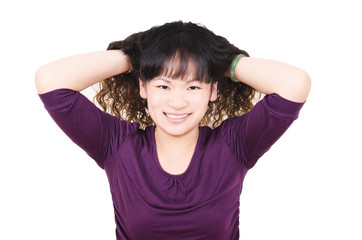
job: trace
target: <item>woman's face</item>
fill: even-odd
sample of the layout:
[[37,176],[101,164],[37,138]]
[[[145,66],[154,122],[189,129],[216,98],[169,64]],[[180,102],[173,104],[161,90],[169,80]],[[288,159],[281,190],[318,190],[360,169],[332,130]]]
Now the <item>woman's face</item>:
[[209,101],[215,101],[217,97],[217,84],[203,83],[191,77],[187,77],[182,79],[172,79],[161,76],[153,79],[145,83],[140,80],[140,93],[141,97],[147,99],[148,108],[150,115],[157,127],[157,131],[162,131],[162,133],[172,136],[184,136],[194,131],[198,131],[198,127],[207,110]]

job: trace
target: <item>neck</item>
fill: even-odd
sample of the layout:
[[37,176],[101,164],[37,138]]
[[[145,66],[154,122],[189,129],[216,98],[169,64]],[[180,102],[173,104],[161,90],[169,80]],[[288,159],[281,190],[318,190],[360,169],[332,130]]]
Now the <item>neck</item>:
[[191,149],[193,150],[195,147],[198,140],[199,133],[199,129],[197,127],[195,130],[188,133],[182,136],[173,136],[166,133],[156,127],[155,132],[155,137],[157,149],[159,151],[167,152],[171,151],[175,153],[178,152],[184,152]]

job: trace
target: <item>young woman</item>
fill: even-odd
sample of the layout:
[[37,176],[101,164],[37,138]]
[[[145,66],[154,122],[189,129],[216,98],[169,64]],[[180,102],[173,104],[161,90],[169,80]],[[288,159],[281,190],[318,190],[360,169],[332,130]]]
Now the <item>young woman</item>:
[[[225,38],[216,35],[204,27],[193,23],[173,22],[131,35],[126,40],[111,43],[107,51],[88,53],[62,59],[41,67],[36,74],[36,84],[39,95],[51,116],[68,136],[89,154],[107,174],[111,190],[115,214],[117,239],[239,239],[239,200],[245,174],[286,130],[296,118],[308,95],[310,88],[310,78],[305,71],[281,62],[252,58],[248,54],[229,43]],[[95,97],[103,108],[103,112],[78,92],[99,82],[100,90]],[[254,106],[256,92],[267,95]]]

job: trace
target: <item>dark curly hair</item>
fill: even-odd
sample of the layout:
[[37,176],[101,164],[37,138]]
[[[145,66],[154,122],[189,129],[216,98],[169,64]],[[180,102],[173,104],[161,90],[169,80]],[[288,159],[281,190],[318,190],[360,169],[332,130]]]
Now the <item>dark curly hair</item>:
[[[172,78],[181,78],[186,75],[190,62],[196,67],[195,78],[207,83],[218,83],[218,97],[216,101],[210,102],[208,109],[200,125],[207,125],[215,129],[223,120],[246,113],[251,110],[256,99],[256,90],[241,82],[235,83],[229,77],[225,76],[233,59],[240,53],[249,56],[247,52],[239,49],[230,43],[223,37],[216,35],[205,27],[191,22],[186,23],[179,21],[165,24],[161,26],[156,26],[146,31],[133,34],[121,41],[116,41],[109,44],[108,50],[120,49],[129,57],[133,69],[129,72],[113,76],[100,82],[100,88],[95,97],[97,101],[103,109],[125,120],[139,122],[142,128],[155,124],[148,113],[146,100],[140,97],[139,90],[139,79],[145,82],[149,81],[158,76],[163,75]],[[176,61],[178,63],[176,69],[170,65]]]

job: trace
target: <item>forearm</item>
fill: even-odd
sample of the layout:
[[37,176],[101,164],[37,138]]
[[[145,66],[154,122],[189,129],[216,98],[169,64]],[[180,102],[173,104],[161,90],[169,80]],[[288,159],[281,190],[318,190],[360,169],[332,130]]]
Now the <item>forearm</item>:
[[131,67],[127,56],[121,50],[112,50],[108,51],[104,51],[88,53],[73,56],[58,60],[43,66],[37,70],[35,81],[38,93],[44,93],[61,88],[66,88],[78,91],[84,90],[86,88],[109,77],[128,71]]
[[289,100],[297,102],[304,102],[309,94],[311,83],[309,75],[304,71],[288,64],[276,61],[263,59],[244,57],[239,60],[235,68],[235,75],[236,79],[248,85],[265,94],[269,94],[276,93]]

